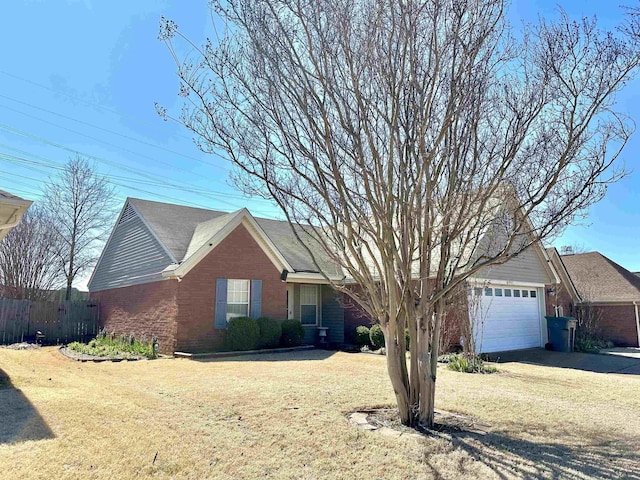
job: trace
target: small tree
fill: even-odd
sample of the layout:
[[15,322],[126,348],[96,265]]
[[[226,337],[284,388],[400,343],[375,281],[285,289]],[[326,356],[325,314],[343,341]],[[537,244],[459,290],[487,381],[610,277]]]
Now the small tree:
[[58,246],[51,219],[47,212],[40,205],[33,205],[24,215],[20,223],[10,231],[0,244],[0,283],[3,288],[3,295],[14,298],[34,300],[48,300],[52,298],[52,290],[59,288],[64,282],[64,274],[57,257]]
[[67,163],[60,175],[50,180],[44,190],[43,205],[51,221],[51,227],[54,234],[57,260],[64,273],[66,290],[65,299],[70,300],[74,278],[93,267],[99,256],[99,246],[105,239],[106,234],[114,218],[113,204],[115,192],[105,177],[98,175],[94,168],[85,160],[77,156]]
[[[229,26],[219,38],[200,47],[182,36],[174,22],[163,20],[160,35],[176,60],[185,104],[180,121],[195,134],[201,150],[226,157],[238,167],[236,183],[248,193],[275,200],[326,281],[358,303],[383,328],[388,371],[404,425],[433,425],[437,359],[448,297],[482,269],[505,262],[542,240],[551,238],[586,212],[623,173],[610,168],[631,133],[622,116],[613,111],[613,97],[637,69],[640,59],[635,15],[621,36],[598,31],[593,20],[570,21],[563,12],[559,21],[527,26],[521,41],[510,36],[502,0],[413,0],[394,2],[379,0],[215,0],[211,2],[217,26]],[[184,61],[172,46],[177,36],[188,41],[193,54]],[[342,282],[325,258],[359,287]],[[405,327],[410,335],[410,366],[406,359]]]

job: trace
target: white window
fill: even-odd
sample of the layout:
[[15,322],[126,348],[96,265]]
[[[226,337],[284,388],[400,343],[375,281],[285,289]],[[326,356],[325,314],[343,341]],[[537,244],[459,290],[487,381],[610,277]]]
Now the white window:
[[496,288],[495,291],[495,296],[501,296],[499,297],[503,296],[503,290],[500,288]]
[[493,291],[492,288],[485,287],[484,292],[485,296],[491,296],[493,295]]
[[249,315],[249,292],[250,280],[238,279],[229,279],[227,286],[227,313],[226,317],[228,322],[231,318],[241,317],[245,317]]
[[518,289],[514,289],[513,292],[513,296],[516,297],[520,297],[520,290]]
[[530,293],[530,297],[533,298],[537,297],[537,292],[535,290],[531,290]]
[[300,320],[303,325],[317,325],[318,321],[318,290],[317,285],[300,285]]

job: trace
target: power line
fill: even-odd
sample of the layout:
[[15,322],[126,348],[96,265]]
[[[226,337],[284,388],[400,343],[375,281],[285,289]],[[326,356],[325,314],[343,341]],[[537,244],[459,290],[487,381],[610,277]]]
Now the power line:
[[[168,167],[176,170],[186,172],[192,175],[198,175],[191,171],[178,167],[174,164],[151,157],[147,155],[136,152],[124,147],[101,139],[88,134],[83,133],[44,119],[1,104],[0,107],[5,109],[25,116],[72,133],[89,139],[121,150],[130,154],[135,155],[148,160]],[[215,183],[221,183],[216,181]]]
[[[28,152],[0,143],[0,147],[8,149],[30,157],[31,159],[20,157],[2,152],[0,154],[10,158],[18,162],[31,164],[58,170],[63,170],[64,166],[55,163],[48,159],[37,155],[33,155]],[[246,196],[216,191],[209,189],[189,185],[190,192],[193,193],[199,192],[209,195],[221,196],[241,200],[249,200]],[[162,181],[144,180],[139,180],[132,178],[111,174],[107,175],[99,174],[108,179],[113,178],[135,183],[141,183],[147,185],[166,187],[166,182]],[[258,200],[264,202],[269,202],[266,199],[258,198],[253,200]],[[43,160],[37,163],[33,158]],[[182,187],[180,190],[184,190]]]
[[[66,97],[96,108],[104,110],[119,116],[123,116],[138,120],[149,125],[153,125],[147,120],[137,115],[125,114],[114,109],[81,98],[75,95],[55,89],[26,78],[4,71],[0,70],[0,74],[13,78],[17,80],[31,84],[38,87]],[[189,140],[192,140],[188,136],[180,134],[176,134],[176,136]]]
[[[118,132],[93,124],[46,109],[11,97],[0,94],[0,97],[26,106],[35,109],[87,126],[143,144],[161,150],[186,158],[189,158],[207,165],[215,167],[227,172],[231,170],[219,165],[194,156],[175,151],[159,145]],[[23,112],[14,110],[21,114],[28,115]],[[5,106],[5,108],[10,109],[10,108]]]
[[[0,128],[11,133],[35,140],[75,154],[80,155],[111,166],[122,169],[139,176],[149,179],[153,181],[160,182],[163,187],[169,186],[179,190],[184,191],[207,198],[219,201],[230,205],[235,208],[239,208],[238,205],[220,199],[209,193],[204,193],[193,190],[193,186],[188,184],[180,184],[169,182],[165,178],[135,169],[127,166],[76,150],[38,136],[9,126],[4,124],[0,123]],[[264,199],[255,199],[260,200],[264,201]]]
[[[124,178],[124,181],[114,181],[112,176],[97,174],[106,179],[111,183],[117,186],[123,187],[138,192],[179,203],[186,203],[200,208],[211,209],[209,205],[200,204],[195,202],[187,201],[182,198],[178,198],[143,189],[139,187],[128,184],[128,182],[135,181]],[[0,151],[0,159],[14,164],[17,162],[21,163],[26,162],[30,164],[35,164],[47,168],[52,168],[58,170],[63,170],[63,168],[38,162],[32,161],[4,153]],[[14,172],[9,172],[0,170],[0,173],[4,173],[16,177],[31,180],[42,184],[43,180],[18,174]],[[218,199],[218,201],[237,209],[242,208],[230,202]],[[260,214],[270,217],[274,214],[258,210],[254,210],[254,212]],[[33,169],[35,171],[44,175],[48,173],[41,170]],[[32,189],[32,185],[26,184],[22,182],[17,182]]]

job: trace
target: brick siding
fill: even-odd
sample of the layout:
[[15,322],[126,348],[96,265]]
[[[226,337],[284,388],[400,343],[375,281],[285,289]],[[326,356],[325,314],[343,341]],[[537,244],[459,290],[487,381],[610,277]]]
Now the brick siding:
[[214,329],[215,295],[216,278],[239,279],[262,279],[262,316],[283,320],[287,318],[286,291],[286,284],[280,280],[280,272],[269,259],[244,226],[240,225],[219,244],[186,275],[178,285],[178,324],[176,350],[180,351],[195,352],[210,351],[220,346],[224,338],[225,330]]
[[[461,328],[461,322],[469,320],[469,308],[466,294],[466,290],[462,288],[461,293],[454,296],[452,300],[453,305],[450,306],[444,321],[443,329],[442,348],[445,351],[449,351],[460,346]],[[355,343],[355,331],[357,327],[363,325],[369,327],[377,323],[353,300],[346,295],[344,297],[344,333],[346,342]]]
[[153,335],[158,337],[159,348],[161,353],[170,354],[174,352],[176,341],[176,325],[177,309],[176,296],[178,283],[174,280],[167,280],[95,292],[91,293],[90,298],[99,302],[100,306],[100,321],[101,327],[118,335],[125,335],[132,334],[137,338],[150,340]]
[[605,338],[612,341],[618,346],[638,346],[638,339],[635,315],[635,310],[633,305],[597,305],[593,307],[596,308],[601,312],[600,322],[600,327]]

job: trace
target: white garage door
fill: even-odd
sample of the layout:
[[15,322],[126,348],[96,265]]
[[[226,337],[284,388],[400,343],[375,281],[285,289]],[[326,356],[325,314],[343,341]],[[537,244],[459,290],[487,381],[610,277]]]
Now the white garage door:
[[541,323],[539,290],[535,288],[520,286],[492,286],[484,288],[475,288],[473,294],[470,298],[470,313],[475,322],[476,349],[480,352],[496,352],[537,347],[541,347]]

